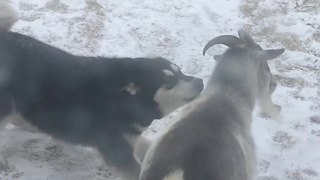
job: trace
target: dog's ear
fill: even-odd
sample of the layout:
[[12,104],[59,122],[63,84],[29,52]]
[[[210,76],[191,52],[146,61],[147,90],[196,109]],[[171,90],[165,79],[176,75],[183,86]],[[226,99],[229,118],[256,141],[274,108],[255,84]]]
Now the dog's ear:
[[137,93],[141,91],[140,87],[139,87],[132,82],[129,83],[124,87],[120,90],[126,91],[132,95],[136,95]]
[[285,50],[286,49],[273,49],[269,50],[264,50],[260,52],[259,51],[259,56],[264,60],[271,60],[281,55]]
[[256,44],[253,39],[247,32],[242,29],[239,29],[238,34],[240,38],[248,47],[252,47],[256,46]]

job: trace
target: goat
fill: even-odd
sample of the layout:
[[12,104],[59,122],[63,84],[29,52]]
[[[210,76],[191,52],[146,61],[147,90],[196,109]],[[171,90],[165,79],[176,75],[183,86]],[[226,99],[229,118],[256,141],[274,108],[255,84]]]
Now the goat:
[[142,169],[140,175],[140,180],[253,180],[255,176],[255,168],[256,164],[254,143],[251,131],[252,112],[257,101],[262,110],[268,113],[273,117],[278,116],[272,103],[271,99],[271,95],[275,89],[276,83],[271,74],[267,61],[276,58],[284,52],[284,49],[278,49],[264,50],[257,44],[253,40],[250,35],[243,30],[238,30],[239,38],[231,35],[224,35],[216,37],[207,43],[203,50],[204,55],[209,48],[217,44],[222,44],[229,47],[223,54],[215,57],[218,62],[209,80],[207,87],[200,97],[190,104],[185,116],[178,121],[160,138],[148,148],[144,140],[144,148],[140,149],[147,149],[145,156],[141,158],[141,151],[137,159],[142,161]]

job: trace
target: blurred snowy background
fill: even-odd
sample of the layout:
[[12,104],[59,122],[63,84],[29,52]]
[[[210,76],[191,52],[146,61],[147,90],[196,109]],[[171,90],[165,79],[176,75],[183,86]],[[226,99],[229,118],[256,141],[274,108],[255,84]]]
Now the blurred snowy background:
[[[169,59],[180,66],[184,72],[207,80],[215,64],[212,56],[222,52],[226,47],[218,46],[209,50],[208,56],[202,56],[202,49],[206,42],[216,36],[223,34],[235,34],[240,27],[246,29],[263,48],[273,48],[282,47],[286,48],[285,54],[270,63],[271,70],[280,82],[273,97],[275,103],[281,107],[282,121],[277,121],[263,117],[258,113],[254,113],[253,134],[256,141],[258,160],[258,180],[320,180],[320,0],[161,0],[10,0],[20,14],[20,20],[12,30],[28,35],[72,53],[84,55],[105,56],[125,56],[129,57],[150,56],[162,56]],[[9,125],[5,131],[0,132],[0,180],[7,180],[15,179],[24,180],[44,180],[119,179],[111,166],[104,164],[99,154],[92,148],[69,145],[53,139],[46,135],[39,133],[31,133]],[[147,134],[151,135],[160,133],[176,119],[181,115],[181,109],[162,120],[154,121]]]

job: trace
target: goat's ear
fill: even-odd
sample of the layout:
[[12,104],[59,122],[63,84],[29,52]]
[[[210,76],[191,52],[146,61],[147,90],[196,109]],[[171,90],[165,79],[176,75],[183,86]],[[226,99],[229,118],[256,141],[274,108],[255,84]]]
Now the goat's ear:
[[215,55],[214,58],[216,61],[220,61],[222,59],[222,55]]
[[286,49],[272,49],[268,50],[264,50],[260,52],[260,55],[263,60],[270,60],[275,58],[281,55],[285,50]]
[[247,32],[242,29],[239,29],[238,32],[238,34],[241,40],[242,40],[248,45],[251,47],[257,46],[256,45],[256,44],[253,39]]

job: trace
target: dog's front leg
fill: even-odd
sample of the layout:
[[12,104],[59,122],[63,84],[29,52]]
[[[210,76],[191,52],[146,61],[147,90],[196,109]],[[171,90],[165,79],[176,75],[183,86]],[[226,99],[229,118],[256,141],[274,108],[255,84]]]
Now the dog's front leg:
[[99,151],[103,157],[106,163],[110,163],[116,167],[122,180],[138,180],[140,172],[140,166],[136,161],[133,156],[133,149],[129,143],[122,137],[111,137],[107,139],[105,138],[104,140],[97,144],[97,147]]

